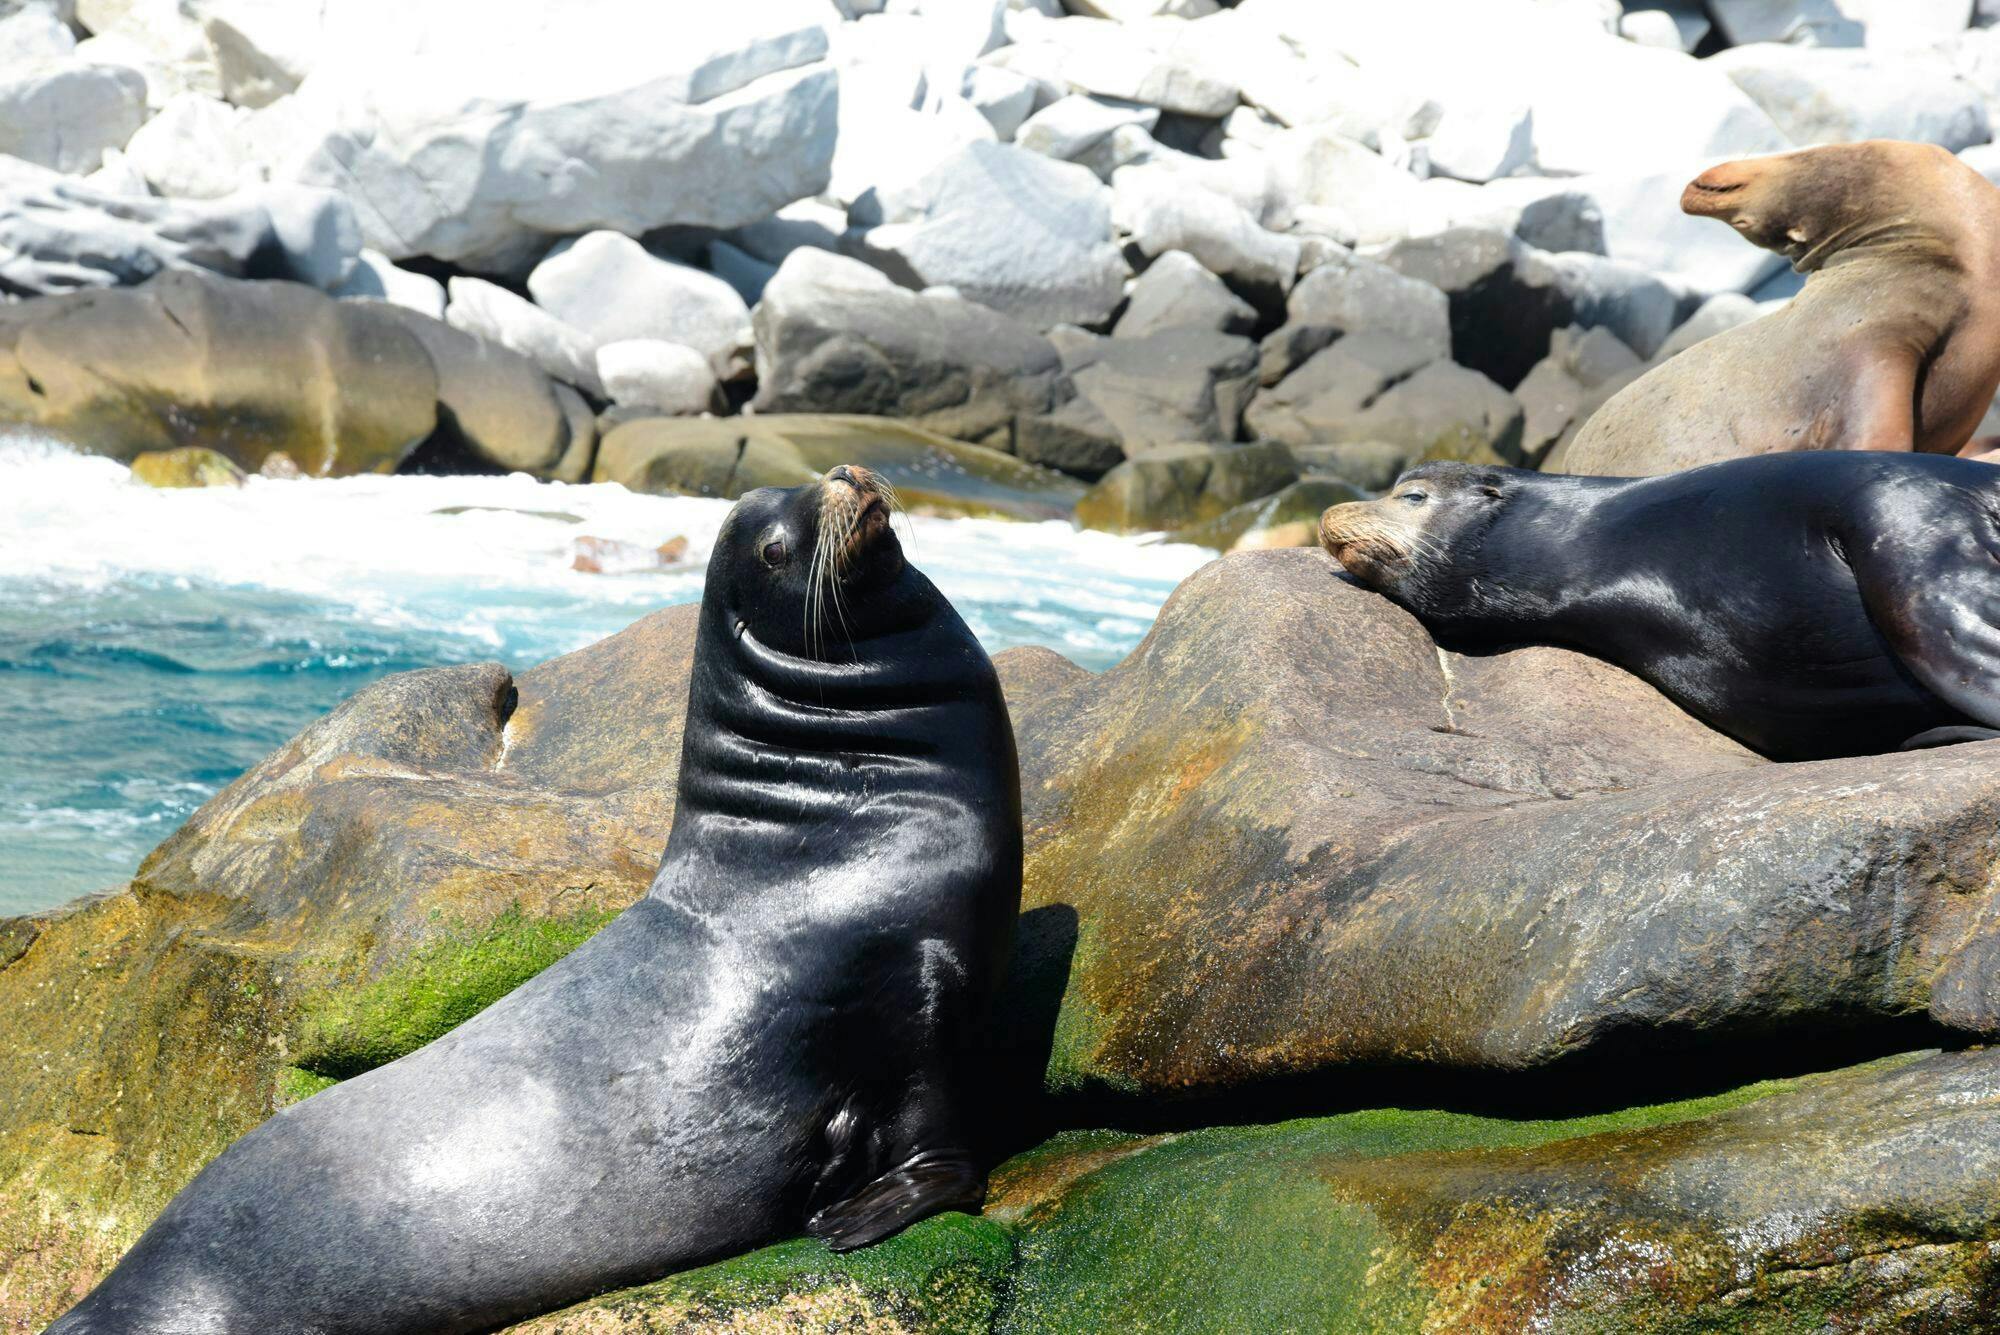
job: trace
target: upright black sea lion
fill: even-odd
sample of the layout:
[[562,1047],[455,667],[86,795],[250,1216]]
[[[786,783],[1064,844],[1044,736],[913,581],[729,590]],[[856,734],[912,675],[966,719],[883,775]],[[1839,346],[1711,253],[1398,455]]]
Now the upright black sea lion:
[[1321,544],[1360,582],[1410,610],[1439,638],[1473,645],[1554,641],[1597,655],[1646,679],[1696,717],[1775,759],[1813,759],[1992,736],[2000,724],[2000,467],[1942,455],[1816,452],[1760,456],[1647,479],[1595,478],[1442,463],[1412,469],[1380,500],[1332,506],[1320,518]]
[[809,1230],[838,1249],[868,1244],[936,1210],[979,1207],[985,1179],[968,1152],[969,1048],[1006,962],[1021,889],[1021,827],[1014,739],[993,666],[951,606],[904,557],[889,524],[884,489],[862,469],[834,468],[820,484],[746,494],[724,524],[709,568],[697,640],[675,823],[650,893],[575,953],[432,1045],[282,1111],[232,1145],[181,1192],[97,1290],[51,1328],[53,1335],[342,1335],[486,1331],[612,1289]]
[[1618,391],[1545,465],[1551,471],[1612,475],[1661,473],[1754,454],[1829,449],[1984,453],[1991,441],[1968,446],[2000,383],[2000,190],[1942,147],[1896,140],[1823,146],[1718,165],[1689,182],[1681,202],[1684,211],[1728,223],[1753,244],[1778,252],[1808,276],[1802,291],[1780,311],[1704,340]]

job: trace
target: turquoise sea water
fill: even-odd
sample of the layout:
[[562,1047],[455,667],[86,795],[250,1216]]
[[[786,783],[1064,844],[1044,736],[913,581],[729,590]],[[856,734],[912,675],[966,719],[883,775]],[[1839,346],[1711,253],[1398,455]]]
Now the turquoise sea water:
[[[574,538],[585,534],[653,545],[678,534],[705,553],[728,506],[720,502],[637,496],[613,486],[567,487],[514,478],[381,478],[251,483],[241,490],[158,492],[133,483],[122,466],[25,440],[0,441],[0,915],[31,910],[118,883],[201,802],[354,690],[387,672],[494,658],[517,669],[587,644],[662,606],[699,599],[701,571],[589,576],[569,569]],[[906,548],[958,607],[990,650],[1042,642],[1095,669],[1110,665],[1137,643],[1167,592],[1209,554],[1071,530],[1067,525],[900,519]]]

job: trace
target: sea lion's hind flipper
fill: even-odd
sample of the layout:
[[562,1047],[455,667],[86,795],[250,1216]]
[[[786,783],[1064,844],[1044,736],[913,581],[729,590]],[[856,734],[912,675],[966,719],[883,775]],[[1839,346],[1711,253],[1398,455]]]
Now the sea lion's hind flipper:
[[975,1213],[985,1201],[985,1177],[969,1154],[961,1150],[924,1150],[865,1185],[852,1196],[824,1207],[807,1220],[807,1231],[838,1253],[871,1245],[932,1214],[955,1209]]
[[1963,492],[1934,498],[1895,488],[1845,538],[1843,549],[1868,615],[1903,665],[1924,687],[1975,724],[2000,729],[2000,523],[1988,505],[1951,503],[1976,499]]
[[2000,730],[1973,726],[1954,725],[1930,729],[1915,735],[1904,741],[1898,749],[1902,751],[1910,751],[1978,741],[2000,739]]

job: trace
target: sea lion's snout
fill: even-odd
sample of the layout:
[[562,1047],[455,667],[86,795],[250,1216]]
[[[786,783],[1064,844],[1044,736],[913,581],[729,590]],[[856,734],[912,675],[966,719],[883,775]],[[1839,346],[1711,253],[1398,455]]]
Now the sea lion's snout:
[[1318,533],[1321,546],[1351,574],[1365,582],[1385,577],[1409,562],[1413,547],[1407,524],[1383,512],[1383,501],[1342,503],[1327,508],[1320,517]]
[[1740,201],[1740,196],[1754,174],[1755,164],[1748,162],[1731,162],[1718,165],[1696,177],[1684,189],[1680,205],[1684,213],[1696,216],[1727,218]]
[[894,492],[880,476],[861,466],[842,464],[827,471],[822,480],[820,527],[840,555],[840,568],[848,569],[890,531],[890,515]]

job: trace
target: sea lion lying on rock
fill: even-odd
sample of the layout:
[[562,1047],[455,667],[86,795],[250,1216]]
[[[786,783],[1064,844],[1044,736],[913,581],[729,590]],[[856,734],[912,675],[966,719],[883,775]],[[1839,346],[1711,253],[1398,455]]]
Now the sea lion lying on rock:
[[1701,721],[1778,760],[1804,760],[1995,736],[2000,724],[2000,469],[1970,460],[1906,454],[1812,453],[1761,456],[1653,478],[1586,478],[1447,462],[1411,469],[1382,499],[1331,506],[1320,518],[1320,542],[1356,580],[1409,610],[1437,637],[1470,646],[1550,641],[1594,654],[1644,678]]
[[985,1178],[967,1150],[973,1040],[1008,956],[1021,887],[1021,822],[1013,735],[993,665],[948,602],[902,555],[876,478],[842,466],[816,484],[744,495],[723,526],[709,566],[693,663],[677,811],[650,892],[577,951],[434,1043],[283,1110],[230,1146],[180,1193],[93,1294],[51,1327],[52,1335],[334,1335],[488,1331],[599,1293],[808,1231],[840,1249],[871,1243],[937,1210],[979,1207]]
[[1916,451],[1949,454],[1965,450],[2000,385],[2000,190],[1944,149],[1926,144],[1869,140],[1717,165],[1688,184],[1680,204],[1687,213],[1726,221],[1751,242],[1784,255],[1807,277],[1803,290],[1780,311],[1706,339],[1647,373],[1612,397],[1545,463],[1548,471],[1623,476],[1662,473],[1747,455],[1825,449]]

